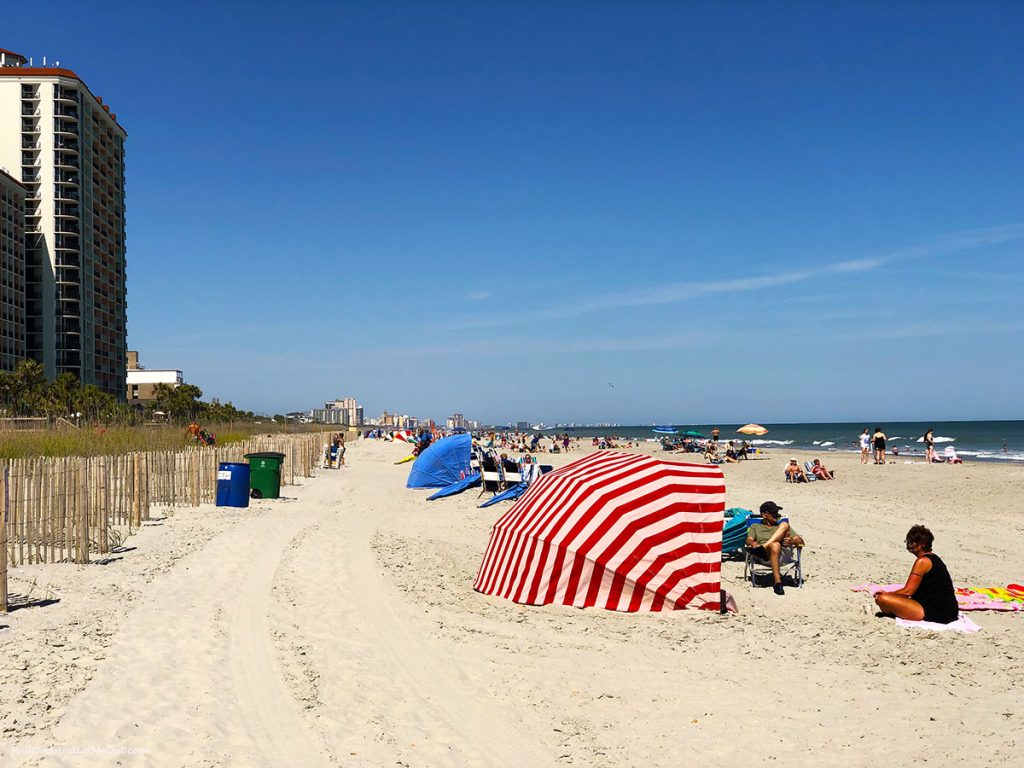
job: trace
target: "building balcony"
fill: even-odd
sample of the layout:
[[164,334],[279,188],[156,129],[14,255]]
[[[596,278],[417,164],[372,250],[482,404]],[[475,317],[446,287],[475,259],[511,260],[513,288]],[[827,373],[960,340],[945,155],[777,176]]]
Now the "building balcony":
[[33,117],[41,115],[41,110],[38,106],[34,105],[23,104],[21,114],[24,117]]
[[71,120],[78,121],[79,115],[77,108],[71,108],[64,106],[57,106],[54,110],[54,115]]
[[80,179],[78,175],[73,173],[58,173],[55,176],[55,182],[61,184],[72,185],[78,187]]

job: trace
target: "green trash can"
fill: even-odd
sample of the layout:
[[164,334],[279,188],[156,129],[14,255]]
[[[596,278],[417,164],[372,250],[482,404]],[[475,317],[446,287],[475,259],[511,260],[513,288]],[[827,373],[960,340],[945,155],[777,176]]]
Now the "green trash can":
[[255,498],[261,498],[276,499],[280,497],[281,467],[286,454],[275,452],[246,453],[244,457],[249,460],[250,468],[250,497]]

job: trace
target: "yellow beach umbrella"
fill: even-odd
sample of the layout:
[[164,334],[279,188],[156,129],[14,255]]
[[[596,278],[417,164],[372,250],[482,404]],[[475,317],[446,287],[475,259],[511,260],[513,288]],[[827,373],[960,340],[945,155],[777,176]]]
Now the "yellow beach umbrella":
[[768,430],[764,427],[758,424],[751,423],[738,428],[737,433],[749,435],[755,435],[759,436],[767,434]]

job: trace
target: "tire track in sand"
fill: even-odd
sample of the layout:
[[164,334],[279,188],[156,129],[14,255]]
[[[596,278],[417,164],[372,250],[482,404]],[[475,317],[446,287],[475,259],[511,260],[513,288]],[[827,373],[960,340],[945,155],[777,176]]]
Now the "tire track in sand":
[[[373,498],[388,491],[371,466],[356,466],[318,482],[316,493],[337,510],[311,531],[307,543],[313,552],[329,553],[322,568],[306,561],[293,572],[284,564],[282,578],[292,583],[305,607],[297,613],[309,616],[312,596],[333,595],[328,607],[317,615],[318,626],[302,628],[314,647],[324,648],[328,636],[335,659],[319,655],[320,694],[325,700],[318,728],[335,729],[322,734],[346,765],[477,766],[544,767],[558,762],[539,744],[533,732],[516,722],[514,710],[492,696],[486,681],[463,662],[456,647],[445,647],[430,636],[432,627],[422,619],[423,608],[395,586],[375,555],[371,542],[379,529],[389,527],[402,512],[387,504],[375,505]],[[345,658],[343,667],[336,658],[340,650]]]
[[173,570],[153,583],[153,589],[127,617],[97,675],[72,703],[46,743],[33,746],[54,748],[59,751],[43,756],[26,751],[15,757],[25,766],[183,766],[205,768],[223,765],[316,768],[327,765],[322,746],[302,721],[284,683],[270,637],[271,589],[282,553],[296,536],[323,516],[320,509],[303,505],[309,511],[293,508],[239,512],[248,517],[179,562]]

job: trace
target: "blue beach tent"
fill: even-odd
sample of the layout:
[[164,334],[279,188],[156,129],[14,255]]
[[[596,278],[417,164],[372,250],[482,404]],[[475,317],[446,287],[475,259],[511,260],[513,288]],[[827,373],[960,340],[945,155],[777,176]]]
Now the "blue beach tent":
[[481,484],[481,473],[475,472],[463,479],[457,482],[442,488],[427,498],[428,502],[457,494],[467,489],[475,486]]
[[407,488],[445,488],[463,480],[473,472],[470,467],[471,445],[471,436],[467,434],[457,434],[434,442],[415,459],[407,481]]

